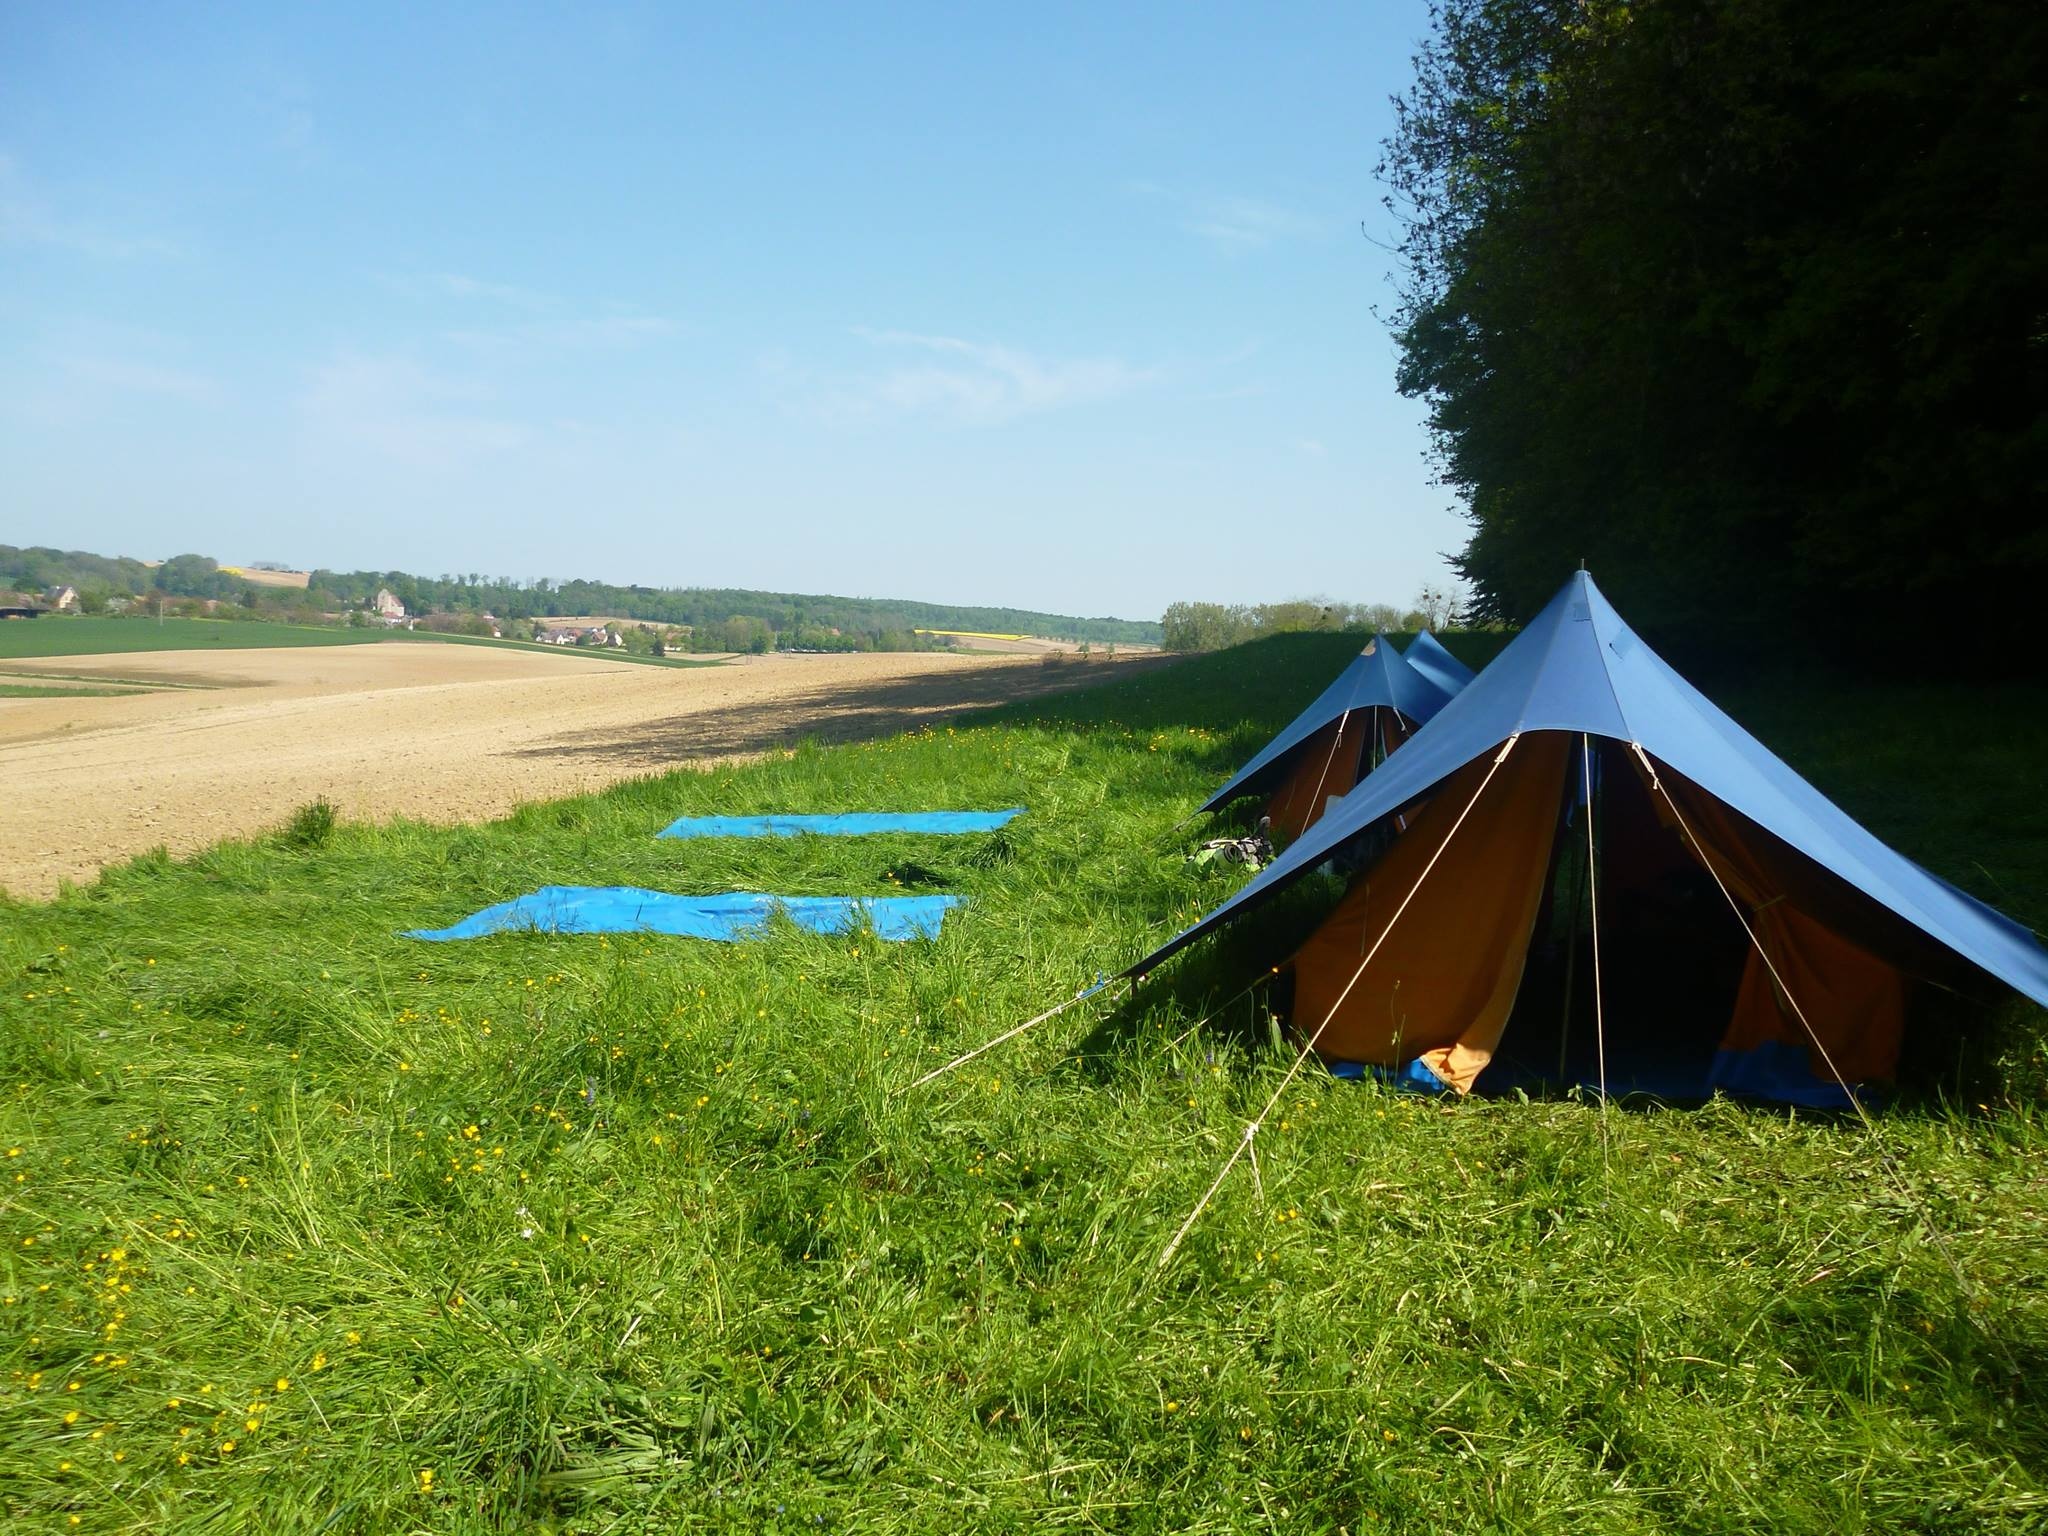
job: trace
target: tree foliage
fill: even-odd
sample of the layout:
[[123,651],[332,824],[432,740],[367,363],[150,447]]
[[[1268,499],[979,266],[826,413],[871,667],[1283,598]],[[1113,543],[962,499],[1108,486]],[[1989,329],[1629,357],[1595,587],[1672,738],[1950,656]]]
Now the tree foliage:
[[2048,53],[2048,6],[2005,0],[1959,7],[1932,0],[1441,0],[1382,168],[1403,226],[1400,387],[1427,400],[1442,476],[1467,498],[1474,531],[1459,560],[1482,618],[1525,619],[1584,557],[1607,589],[1657,628],[1790,618],[1854,637],[1909,613],[2016,619],[2048,568],[2048,219],[2048,100],[2038,73]]
[[1424,586],[1414,607],[1405,611],[1385,603],[1359,604],[1302,599],[1259,605],[1231,605],[1181,600],[1168,606],[1161,622],[1161,647],[1168,652],[1191,653],[1219,650],[1270,634],[1311,631],[1416,631],[1449,627],[1459,617],[1455,597],[1446,587]]

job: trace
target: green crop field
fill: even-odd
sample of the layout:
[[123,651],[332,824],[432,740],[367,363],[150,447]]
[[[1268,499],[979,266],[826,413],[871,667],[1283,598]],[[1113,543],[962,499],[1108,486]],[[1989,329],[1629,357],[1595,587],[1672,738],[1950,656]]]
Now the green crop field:
[[0,622],[0,659],[141,652],[162,650],[267,648],[368,643],[385,638],[380,632],[254,621],[167,618],[161,621],[145,618],[50,615],[41,618]]
[[100,687],[72,684],[29,682],[0,682],[0,698],[103,697],[128,696],[148,690],[132,687]]
[[533,643],[413,631],[330,627],[251,620],[113,618],[64,615],[0,622],[0,660],[60,656],[131,653],[169,650],[252,649],[384,643],[465,644],[672,667],[715,666],[717,661],[635,656],[618,649],[541,646]]
[[[912,1079],[1119,967],[1232,890],[1237,877],[1184,862],[1208,826],[1175,824],[1341,666],[1356,637],[1292,636],[899,739],[627,784],[474,828],[330,825],[319,815],[183,862],[145,856],[48,905],[0,905],[0,1499],[18,1530],[305,1531],[2015,1531],[2048,1525],[2048,1138],[2040,1012],[2011,1006],[1943,1096],[1916,1094],[1869,1132],[1852,1122],[1729,1104],[1599,1111],[1578,1099],[1437,1102],[1307,1074],[1259,1137],[1259,1179],[1234,1174],[1165,1272],[1157,1259],[1287,1065],[1251,1006],[1217,1008],[1264,958],[1256,930],[1195,949],[1126,1002],[1117,988],[921,1089]],[[2028,922],[2048,922],[2048,689],[1778,683],[1721,702],[1900,847]],[[970,901],[931,943],[778,931],[760,944],[517,935],[442,947],[396,937],[550,882],[815,893],[959,890]],[[659,842],[651,834],[677,814],[1011,806],[1029,813],[991,837]]]

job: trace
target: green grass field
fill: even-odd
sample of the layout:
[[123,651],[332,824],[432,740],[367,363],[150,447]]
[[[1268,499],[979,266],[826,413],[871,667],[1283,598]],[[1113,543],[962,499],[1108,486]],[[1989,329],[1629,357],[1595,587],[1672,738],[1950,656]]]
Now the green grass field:
[[399,630],[361,629],[242,620],[61,616],[45,616],[37,619],[0,622],[0,660],[58,656],[134,653],[165,650],[246,649],[386,643],[465,644],[672,667],[712,666],[720,663],[696,659],[635,656],[620,650],[546,646],[525,642]]
[[254,621],[166,618],[160,622],[144,618],[47,615],[37,619],[0,622],[0,659],[214,648],[228,649],[289,647],[369,643],[385,638],[380,632]]
[[[1182,860],[1208,828],[1173,826],[1340,667],[1355,639],[1280,639],[942,730],[622,786],[476,828],[301,826],[181,862],[146,856],[51,904],[0,909],[0,1506],[19,1530],[268,1531],[2015,1531],[2048,1525],[2048,1192],[2038,1011],[2022,1018],[2003,1087],[1854,1124],[1732,1105],[1611,1113],[1572,1100],[1439,1103],[1306,1076],[1259,1139],[1261,1183],[1234,1176],[1165,1274],[1156,1259],[1286,1065],[1247,1006],[1203,1022],[1253,964],[1249,937],[1197,950],[1125,1006],[1104,996],[919,1091],[911,1079],[1131,960],[1234,886]],[[1858,814],[1947,876],[2038,924],[2048,915],[2048,811],[2038,793],[2048,691],[1779,686],[1722,701]],[[831,893],[953,888],[971,899],[931,944],[779,932],[763,944],[514,936],[441,947],[395,937],[549,882]],[[678,813],[1009,806],[1030,813],[991,838],[655,842]]]
[[146,690],[133,687],[99,687],[70,684],[26,682],[0,682],[0,698],[104,697],[132,695]]

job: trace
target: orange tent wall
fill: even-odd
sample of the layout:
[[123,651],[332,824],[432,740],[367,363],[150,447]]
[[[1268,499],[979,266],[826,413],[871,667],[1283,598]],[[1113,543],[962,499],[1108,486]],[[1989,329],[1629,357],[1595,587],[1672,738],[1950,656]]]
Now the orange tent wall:
[[1407,740],[1414,727],[1398,711],[1386,706],[1349,712],[1312,735],[1297,748],[1295,768],[1271,796],[1265,809],[1274,834],[1294,838],[1320,818],[1331,799],[1345,796],[1359,782],[1365,755],[1377,745],[1381,759]]
[[[1445,1082],[1465,1092],[1491,1058],[1519,988],[1533,925],[1542,903],[1573,740],[1548,731],[1520,738],[1482,794],[1478,792],[1493,759],[1475,761],[1443,783],[1410,827],[1373,868],[1360,875],[1338,907],[1295,956],[1295,1027],[1326,1057],[1392,1066],[1418,1057]],[[1363,970],[1360,963],[1384,935],[1387,939]],[[1470,805],[1470,812],[1447,843],[1452,828]]]
[[1407,717],[1391,707],[1383,707],[1375,711],[1379,723],[1380,741],[1380,760],[1382,761],[1401,745],[1406,742],[1416,728]]
[[1804,1051],[1814,1077],[1832,1081],[1837,1072],[1848,1082],[1888,1081],[1895,1075],[1904,1025],[1907,982],[1905,974],[1794,904],[1800,889],[1813,883],[1804,861],[1667,767],[1658,774],[1700,846],[1691,850],[1728,886],[1755,936],[1722,1050],[1742,1053],[1772,1042]]
[[1361,747],[1365,744],[1364,725],[1347,714],[1309,737],[1297,751],[1295,765],[1289,776],[1273,793],[1266,808],[1273,834],[1294,838],[1320,817],[1330,798],[1343,796],[1357,784]]
[[[1568,733],[1538,732],[1523,736],[1480,795],[1492,758],[1475,761],[1444,782],[1377,863],[1357,877],[1339,905],[1290,960],[1295,976],[1294,1026],[1325,1057],[1393,1067],[1418,1058],[1449,1086],[1466,1093],[1492,1058],[1515,1002],[1547,884],[1568,778],[1578,771],[1577,739]],[[1812,913],[1832,905],[1809,863],[1667,767],[1658,774],[1703,850],[1684,839],[1677,816],[1629,753],[1647,803],[1639,816],[1616,804],[1633,846],[1599,853],[1619,881],[1601,887],[1626,900],[1629,870],[1653,871],[1673,858],[1700,860],[1727,885],[1755,934],[1720,1049],[1733,1054],[1775,1044],[1802,1050],[1816,1079],[1861,1082],[1889,1080],[1897,1071],[1908,976]],[[1805,1025],[1787,1001],[1786,988],[1797,999]]]

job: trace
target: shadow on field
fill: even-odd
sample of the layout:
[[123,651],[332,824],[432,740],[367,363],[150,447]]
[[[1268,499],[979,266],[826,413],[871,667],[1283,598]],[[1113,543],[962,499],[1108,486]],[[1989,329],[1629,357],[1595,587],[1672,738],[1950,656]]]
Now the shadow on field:
[[976,667],[959,673],[823,687],[746,707],[673,715],[602,733],[580,733],[549,738],[515,754],[527,758],[632,758],[654,764],[743,755],[790,747],[806,740],[833,743],[878,739],[925,726],[936,726],[973,711],[1132,678],[1171,664],[1175,657],[1146,658],[1104,663],[1071,662],[1056,666]]

